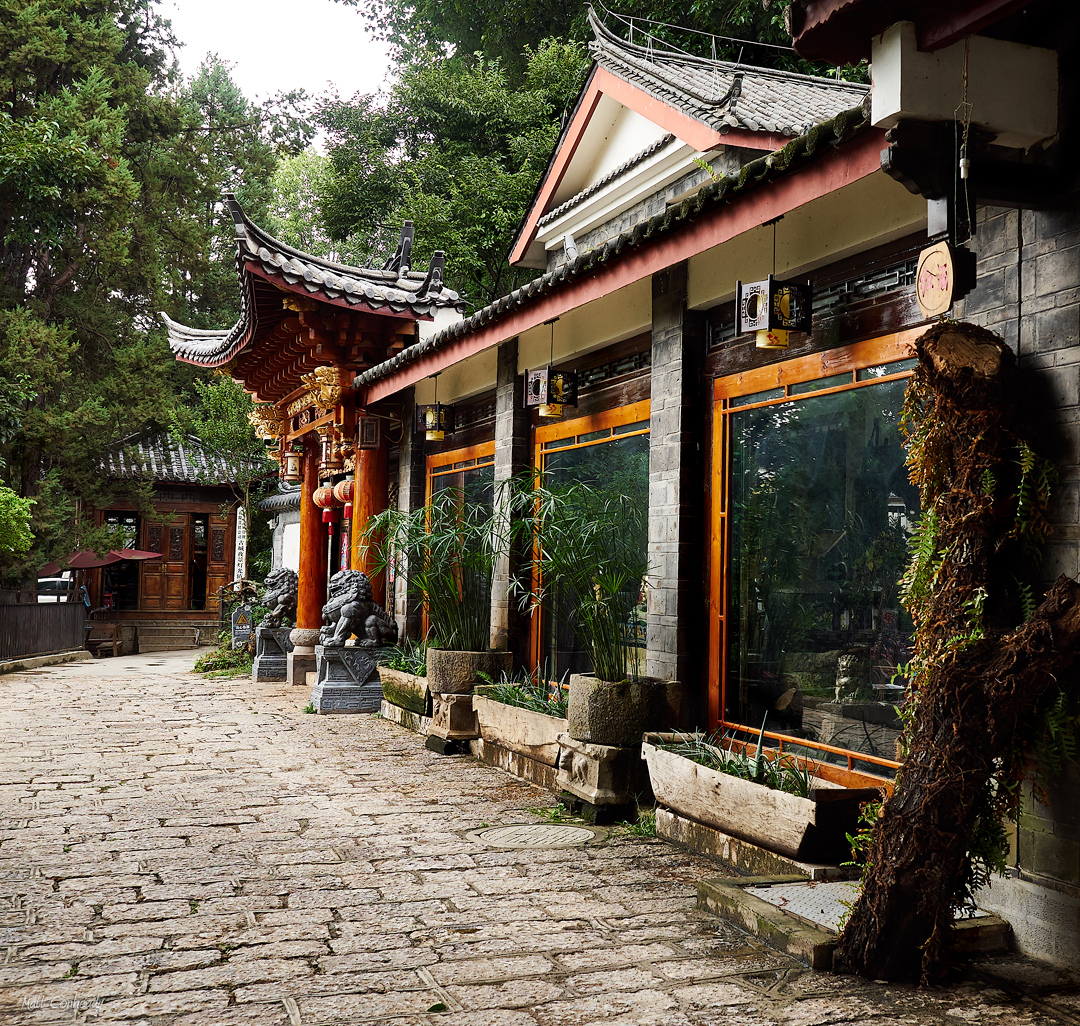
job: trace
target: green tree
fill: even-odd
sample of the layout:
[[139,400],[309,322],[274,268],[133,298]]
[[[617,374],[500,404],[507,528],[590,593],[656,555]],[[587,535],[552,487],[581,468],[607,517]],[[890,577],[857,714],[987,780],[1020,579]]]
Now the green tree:
[[0,6],[0,465],[17,495],[36,500],[32,508],[33,545],[25,555],[0,551],[0,578],[22,580],[48,559],[76,547],[107,548],[111,539],[88,527],[90,506],[108,506],[117,492],[146,499],[148,486],[108,481],[102,473],[102,456],[116,440],[146,429],[166,428],[180,419],[192,388],[193,371],[174,363],[155,313],[162,309],[195,323],[220,325],[236,314],[236,286],[231,255],[221,261],[230,233],[212,211],[223,187],[247,188],[250,179],[270,176],[276,153],[300,150],[309,140],[299,94],[254,109],[230,84],[226,68],[212,60],[189,86],[180,82],[169,54],[175,43],[168,25],[145,0],[8,0]]
[[[592,37],[588,24],[586,5],[576,0],[522,0],[510,10],[498,0],[338,0],[357,7],[373,36],[391,41],[400,63],[419,50],[444,51],[448,46],[463,54],[481,53],[488,59],[498,59],[514,74],[523,73],[528,64],[526,49],[549,37],[588,42]],[[791,4],[782,0],[729,0],[683,3],[678,0],[625,0],[614,7],[615,16],[597,5],[610,28],[626,36],[629,20],[634,19],[636,39],[644,43],[643,31],[701,56],[788,69],[813,74],[834,74],[832,66],[804,61],[790,50],[791,38],[785,26],[785,11]],[[698,32],[773,45],[758,48],[723,39],[709,40]],[[853,72],[865,81],[865,67]]]
[[322,209],[331,238],[352,241],[367,263],[377,264],[394,249],[402,220],[416,222],[415,266],[422,266],[435,248],[447,252],[446,281],[481,306],[521,285],[536,273],[509,267],[508,250],[559,132],[559,117],[573,97],[587,61],[584,45],[548,40],[528,50],[525,75],[509,75],[500,59],[447,57],[429,51],[405,67],[388,97],[367,96],[350,103],[334,98],[321,105],[319,117],[329,135],[330,177],[321,190]]

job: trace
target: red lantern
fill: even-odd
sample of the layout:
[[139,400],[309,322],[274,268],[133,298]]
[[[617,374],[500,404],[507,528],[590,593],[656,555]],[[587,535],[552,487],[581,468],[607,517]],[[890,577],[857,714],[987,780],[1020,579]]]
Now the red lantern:
[[339,504],[335,496],[333,487],[326,485],[322,485],[313,493],[313,502],[322,509],[322,522],[327,525],[328,535],[332,535],[334,516],[332,509]]

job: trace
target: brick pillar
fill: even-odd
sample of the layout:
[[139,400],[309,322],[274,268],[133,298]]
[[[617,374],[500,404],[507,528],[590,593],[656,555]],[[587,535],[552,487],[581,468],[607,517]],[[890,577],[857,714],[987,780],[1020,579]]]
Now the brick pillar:
[[[404,512],[424,506],[426,498],[426,467],[423,433],[413,432],[415,402],[413,389],[409,389],[402,397],[402,432],[399,447],[398,508]],[[392,599],[392,612],[398,623],[399,637],[419,638],[422,630],[422,604],[407,593],[408,567],[403,565],[396,568],[394,592]],[[387,610],[391,612],[391,597],[388,596]]]
[[705,724],[707,693],[706,653],[708,636],[705,567],[706,510],[704,506],[703,461],[708,449],[705,436],[709,408],[704,372],[705,341],[704,316],[686,309],[687,268],[685,261],[652,276],[652,339],[648,549],[651,585],[647,606],[647,674],[678,679],[684,684],[683,725]]
[[[518,341],[515,337],[498,346],[498,362],[497,366],[494,475],[496,502],[500,496],[500,486],[529,467],[529,418],[523,407],[522,380],[517,373]],[[527,621],[518,612],[518,598],[510,593],[510,580],[520,564],[515,554],[510,553],[500,559],[494,571],[491,601],[490,644],[492,648],[513,653],[515,666],[526,664],[528,653]]]

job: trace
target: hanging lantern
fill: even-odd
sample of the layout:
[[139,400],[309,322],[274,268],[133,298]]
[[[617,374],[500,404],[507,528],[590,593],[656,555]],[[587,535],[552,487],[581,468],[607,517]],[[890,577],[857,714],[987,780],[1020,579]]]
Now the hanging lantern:
[[757,348],[788,348],[790,331],[810,333],[812,325],[812,282],[780,281],[769,275],[766,280],[752,283],[737,282],[736,304],[737,328],[739,334],[755,332]]
[[344,517],[346,522],[350,522],[352,515],[352,505],[354,486],[354,480],[350,478],[340,482],[333,486],[333,496],[337,504],[344,506]]
[[322,485],[313,493],[313,501],[316,506],[322,509],[322,522],[327,525],[328,535],[333,535],[335,517],[333,509],[341,504],[336,496],[334,487],[327,485]]
[[527,409],[536,407],[539,417],[553,419],[561,417],[564,405],[577,406],[578,383],[576,371],[556,371],[553,366],[554,324],[559,317],[543,322],[551,328],[549,351],[549,363],[547,367],[526,371],[524,404]]
[[435,403],[428,405],[416,406],[415,430],[425,432],[425,438],[429,441],[440,441],[444,439],[446,433],[454,433],[454,406],[441,404],[437,400],[437,382],[438,374],[432,376],[435,381]]
[[539,416],[545,418],[557,418],[562,415],[564,406],[577,406],[578,374],[574,371],[557,371],[550,366],[526,371],[525,408],[536,408]]
[[286,484],[296,484],[300,483],[302,479],[301,464],[301,452],[292,446],[284,451],[284,463],[282,479]]

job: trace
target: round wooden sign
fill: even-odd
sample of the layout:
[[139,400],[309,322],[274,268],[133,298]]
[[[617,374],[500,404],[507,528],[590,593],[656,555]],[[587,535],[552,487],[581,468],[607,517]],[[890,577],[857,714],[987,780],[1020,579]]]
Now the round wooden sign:
[[948,311],[952,304],[955,282],[955,274],[953,258],[948,243],[940,242],[922,251],[919,258],[916,281],[916,293],[919,309],[924,317],[929,318],[938,316]]

